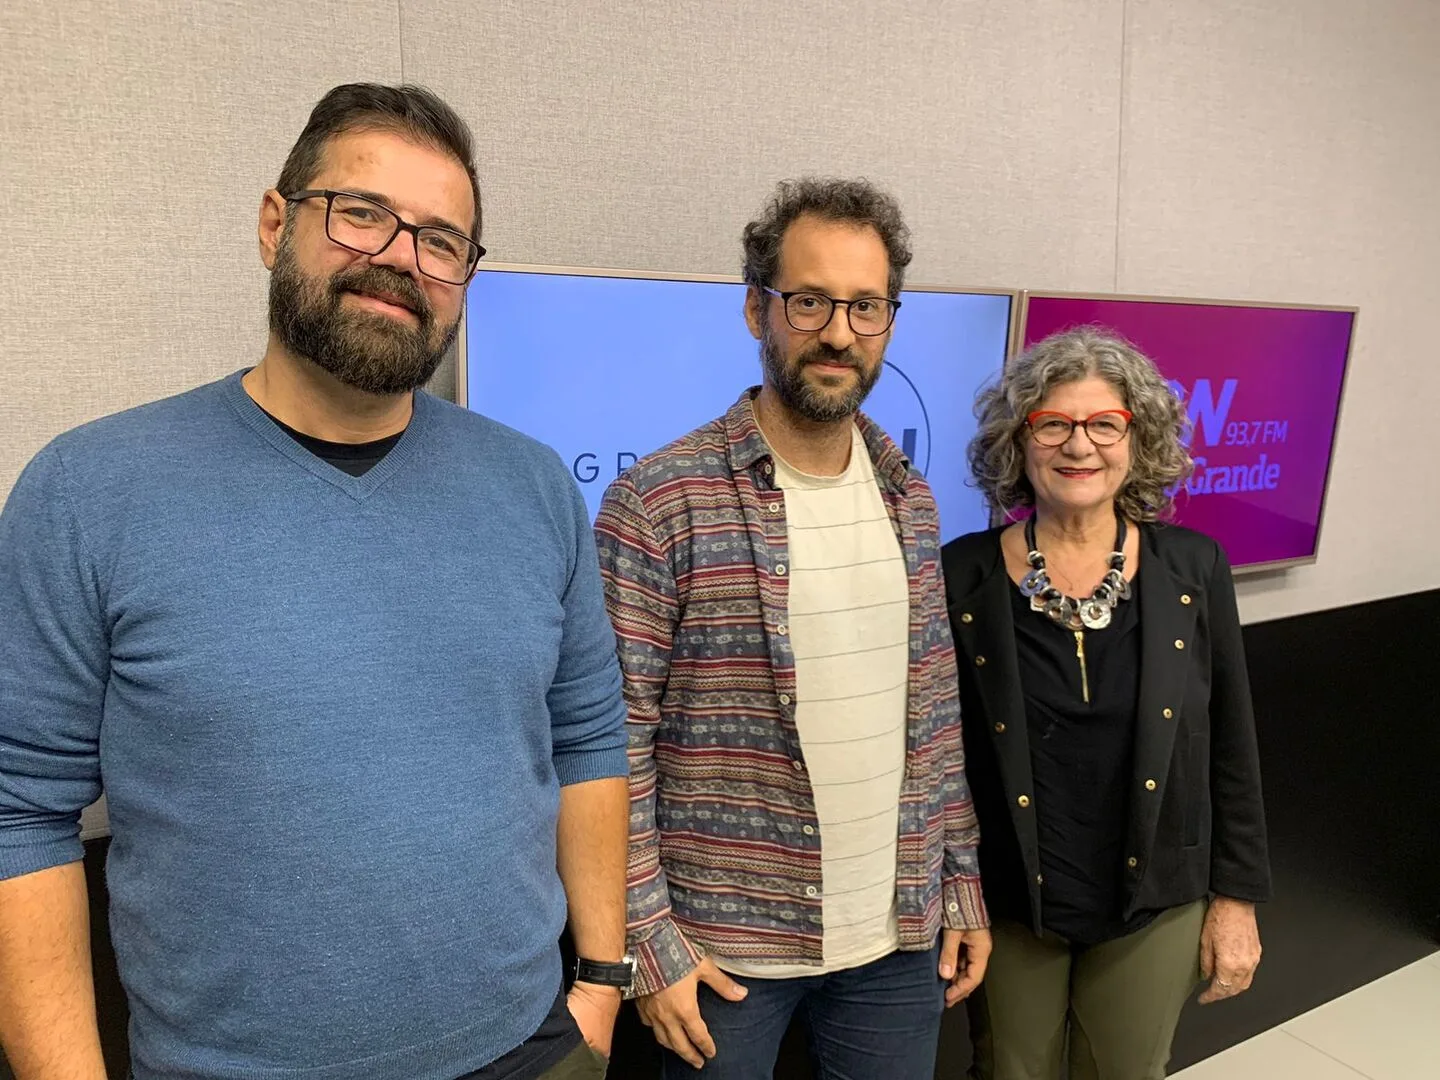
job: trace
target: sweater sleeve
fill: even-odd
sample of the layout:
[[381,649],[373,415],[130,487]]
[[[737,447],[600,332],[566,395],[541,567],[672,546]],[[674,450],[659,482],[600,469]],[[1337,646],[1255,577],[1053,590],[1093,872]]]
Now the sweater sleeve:
[[584,499],[566,475],[566,483],[574,544],[571,556],[571,573],[561,602],[564,611],[559,663],[547,697],[552,727],[552,758],[561,786],[600,779],[623,777],[628,774],[625,723],[626,717],[614,634],[606,611],[595,544]]
[[4,627],[4,647],[0,651],[0,879],[16,877],[81,859],[80,813],[100,795],[99,734],[109,670],[109,639],[99,580],[75,515],[77,501],[57,446],[51,443],[22,473],[0,515],[0,627]]

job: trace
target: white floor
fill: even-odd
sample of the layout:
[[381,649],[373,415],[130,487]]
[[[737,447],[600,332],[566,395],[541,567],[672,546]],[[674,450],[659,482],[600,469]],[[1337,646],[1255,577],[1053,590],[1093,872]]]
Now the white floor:
[[1175,1080],[1440,1080],[1440,952],[1370,984],[1175,1075]]

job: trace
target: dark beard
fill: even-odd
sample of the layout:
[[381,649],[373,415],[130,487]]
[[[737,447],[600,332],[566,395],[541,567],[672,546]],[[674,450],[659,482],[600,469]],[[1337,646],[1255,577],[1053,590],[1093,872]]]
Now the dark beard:
[[[779,348],[766,324],[761,334],[761,356],[763,370],[781,402],[792,412],[803,419],[817,423],[830,423],[850,418],[856,413],[878,380],[883,364],[877,364],[873,371],[867,372],[864,361],[854,349],[839,350],[818,341],[787,363],[780,354]],[[814,385],[805,378],[804,367],[817,362],[848,366],[855,370],[858,380],[840,397]]]
[[[433,311],[418,285],[407,276],[373,265],[358,265],[339,272],[323,284],[305,275],[299,266],[287,232],[279,244],[269,286],[269,321],[272,332],[292,354],[309,360],[345,384],[371,394],[389,396],[410,392],[428,383],[458,332],[458,319],[447,330],[437,333]],[[378,313],[347,311],[341,305],[346,291],[394,294],[414,311],[419,325],[409,327]]]

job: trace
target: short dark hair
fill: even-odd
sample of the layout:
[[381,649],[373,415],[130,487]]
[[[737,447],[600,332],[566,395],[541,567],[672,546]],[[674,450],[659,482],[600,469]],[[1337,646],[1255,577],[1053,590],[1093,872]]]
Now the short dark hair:
[[744,280],[748,286],[759,289],[771,286],[779,271],[782,241],[787,228],[800,216],[811,215],[829,221],[874,227],[886,248],[889,265],[888,289],[891,298],[898,297],[903,285],[905,271],[913,256],[909,246],[910,235],[896,199],[866,180],[823,177],[805,177],[781,182],[759,218],[746,226],[743,235],[744,259]]
[[352,83],[334,87],[315,105],[304,129],[286,159],[276,187],[283,196],[306,188],[320,170],[323,153],[329,141],[339,136],[360,131],[391,131],[452,156],[466,171],[471,184],[475,213],[471,236],[478,245],[482,229],[481,199],[470,129],[456,111],[429,90],[415,85],[388,86],[374,83]]

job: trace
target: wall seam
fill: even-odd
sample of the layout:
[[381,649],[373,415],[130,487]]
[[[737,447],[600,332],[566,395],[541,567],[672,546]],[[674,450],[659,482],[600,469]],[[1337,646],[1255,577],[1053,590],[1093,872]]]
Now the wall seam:
[[1117,162],[1115,204],[1115,235],[1112,291],[1120,292],[1122,209],[1124,158],[1125,110],[1128,87],[1128,42],[1127,37],[1129,0],[1122,0],[1122,18],[1121,22],[1119,96],[1117,115]]
[[399,54],[400,81],[403,85],[405,81],[405,58],[403,24],[403,0],[397,0],[396,6],[397,16],[397,42]]

